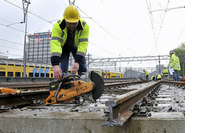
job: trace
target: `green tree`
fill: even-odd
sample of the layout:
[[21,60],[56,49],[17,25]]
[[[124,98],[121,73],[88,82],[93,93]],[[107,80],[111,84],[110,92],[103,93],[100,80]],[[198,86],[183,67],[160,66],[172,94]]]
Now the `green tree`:
[[179,47],[173,50],[174,51],[176,56],[178,56],[180,61],[181,71],[179,71],[179,73],[181,76],[185,76],[185,43],[182,43]]

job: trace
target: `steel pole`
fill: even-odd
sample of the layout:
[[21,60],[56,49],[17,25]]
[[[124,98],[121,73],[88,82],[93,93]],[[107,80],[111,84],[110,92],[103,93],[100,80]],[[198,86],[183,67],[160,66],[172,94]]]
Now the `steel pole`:
[[[22,0],[23,8],[24,16],[25,30],[24,45],[24,51],[23,56],[24,64],[24,68],[23,77],[26,77],[26,42],[27,28],[27,21],[28,13],[27,15],[28,10],[28,6],[30,3],[30,1],[24,0]],[[25,6],[26,4],[26,8]]]

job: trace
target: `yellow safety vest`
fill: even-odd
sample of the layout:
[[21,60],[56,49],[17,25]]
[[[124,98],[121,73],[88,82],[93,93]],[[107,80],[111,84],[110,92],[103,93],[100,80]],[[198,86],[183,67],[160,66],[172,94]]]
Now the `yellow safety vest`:
[[148,71],[145,71],[145,76],[149,75]]
[[[67,39],[67,26],[65,25],[63,26],[65,19],[63,18],[54,24],[52,31],[51,48],[51,56],[57,56],[61,57],[62,52],[62,48],[64,45]],[[74,43],[74,47],[78,48],[76,54],[78,55],[85,56],[88,45],[89,29],[89,25],[82,19],[80,19],[80,23],[81,23],[82,30],[77,30],[77,28],[75,32]]]
[[180,65],[179,58],[175,55],[173,53],[169,61],[169,69],[171,67],[175,70],[181,70]]
[[151,79],[152,81],[155,80],[155,76],[152,76]]
[[168,69],[164,69],[163,72],[164,75],[168,75],[169,74],[169,70]]
[[157,81],[159,79],[161,79],[161,75],[158,74],[156,77]]

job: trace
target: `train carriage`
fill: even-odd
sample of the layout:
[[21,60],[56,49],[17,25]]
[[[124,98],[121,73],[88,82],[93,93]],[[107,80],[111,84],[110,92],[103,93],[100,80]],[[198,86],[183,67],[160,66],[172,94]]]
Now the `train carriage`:
[[[26,69],[26,76],[29,77],[54,77],[53,72],[53,67],[49,65],[44,65],[32,64],[28,64],[27,62]],[[14,63],[0,62],[0,76],[11,77],[23,77],[24,65],[19,63]],[[112,79],[123,78],[123,74],[119,72],[105,71],[97,69],[88,69],[88,71],[90,71],[92,70],[97,73],[104,79]],[[71,74],[72,69],[69,69],[68,71],[68,75]]]
[[[23,77],[24,65],[15,63],[8,63],[0,62],[0,76],[11,77]],[[51,66],[47,66],[33,65],[27,64],[26,67],[26,73],[27,77],[53,77],[53,68]]]

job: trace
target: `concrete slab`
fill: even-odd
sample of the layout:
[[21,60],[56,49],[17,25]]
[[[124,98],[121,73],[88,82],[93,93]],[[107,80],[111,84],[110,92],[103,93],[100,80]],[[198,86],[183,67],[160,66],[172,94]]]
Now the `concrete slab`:
[[0,113],[0,133],[185,133],[185,118],[132,118],[127,121],[122,127],[112,127],[100,126],[107,121],[107,117],[103,117],[101,113],[97,112],[51,112],[29,111],[9,111],[11,112]]

